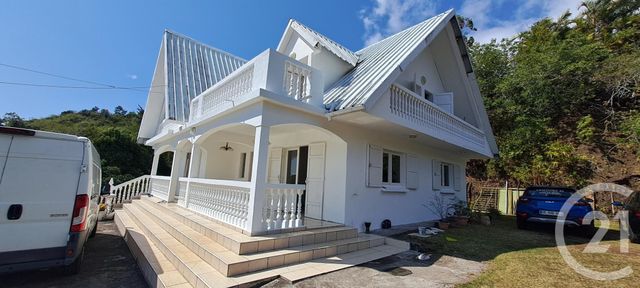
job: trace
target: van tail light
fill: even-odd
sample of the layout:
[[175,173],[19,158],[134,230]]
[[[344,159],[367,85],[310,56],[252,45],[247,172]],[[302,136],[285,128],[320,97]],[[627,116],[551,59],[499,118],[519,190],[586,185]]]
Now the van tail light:
[[636,211],[635,213],[635,217],[639,219],[640,219],[640,211]]
[[80,232],[86,229],[87,216],[89,208],[89,199],[88,195],[77,195],[75,201],[73,212],[73,216],[71,225],[70,232]]

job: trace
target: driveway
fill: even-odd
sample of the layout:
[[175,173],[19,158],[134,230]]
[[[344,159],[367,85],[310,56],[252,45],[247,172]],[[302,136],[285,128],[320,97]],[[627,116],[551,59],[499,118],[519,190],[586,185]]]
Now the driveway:
[[473,279],[485,270],[487,264],[475,261],[443,255],[438,256],[434,255],[430,260],[422,261],[416,259],[420,253],[415,251],[408,251],[353,267],[303,280],[292,285],[281,279],[275,280],[263,286],[272,288],[281,287],[332,287],[336,288],[345,287],[385,287],[394,288],[409,287],[413,288],[434,287],[451,287],[457,284],[465,283]]
[[83,266],[79,274],[71,276],[63,276],[60,269],[53,269],[38,271],[28,271],[0,276],[0,287],[63,287],[67,288],[102,287],[147,287],[146,283],[124,241],[117,232],[114,221],[99,222],[97,236],[87,242]]

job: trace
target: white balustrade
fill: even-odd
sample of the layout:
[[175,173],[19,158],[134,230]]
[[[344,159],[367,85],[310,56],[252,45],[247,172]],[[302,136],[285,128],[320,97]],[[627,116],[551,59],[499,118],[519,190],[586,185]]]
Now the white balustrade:
[[150,188],[150,181],[151,179],[149,175],[144,175],[139,177],[117,185],[113,186],[113,179],[109,180],[110,190],[110,195],[101,197],[101,203],[110,205],[109,212],[113,207],[120,206],[123,202],[128,202],[139,195],[148,193]]
[[179,178],[178,188],[175,196],[177,200],[178,205],[184,207],[186,207],[185,198],[187,191],[188,183],[187,178]]
[[208,114],[213,113],[213,114],[221,112],[234,106],[240,97],[253,89],[253,80],[254,66],[250,64],[242,67],[208,89],[199,96],[192,100],[190,109],[190,117],[191,121],[197,120]]
[[267,184],[265,191],[265,204],[262,215],[264,224],[267,230],[274,230],[301,227],[303,226],[302,203],[302,199],[305,189],[305,185],[283,184]]
[[240,228],[245,230],[249,212],[250,182],[240,181],[190,178],[180,178],[180,183],[188,186],[188,191],[184,190],[188,195],[185,205],[188,209],[205,215],[220,221]]
[[311,99],[310,81],[309,76],[310,78],[311,71],[307,69],[300,65],[298,65],[291,61],[285,61],[285,66],[283,88],[284,93],[289,97],[305,102]]
[[193,99],[190,104],[190,122],[194,123],[215,115],[237,106],[254,97],[258,97],[258,93],[250,94],[254,91],[267,90],[272,93],[259,94],[260,96],[271,97],[270,95],[280,95],[321,108],[323,108],[322,99],[322,77],[319,71],[294,59],[272,50],[267,50],[260,54],[214,85]]
[[[393,84],[390,89],[390,109],[391,113],[415,124],[424,129],[433,131],[432,135],[443,138],[458,137],[463,139],[462,143],[472,143],[476,149],[484,147],[484,141],[485,137],[483,132],[477,128],[454,115],[450,114],[426,99],[424,99],[412,91],[400,86]],[[446,133],[448,137],[441,134]]]
[[150,194],[154,196],[163,200],[168,201],[168,197],[170,182],[170,177],[168,176],[161,176],[153,175],[155,176],[151,176],[151,183]]

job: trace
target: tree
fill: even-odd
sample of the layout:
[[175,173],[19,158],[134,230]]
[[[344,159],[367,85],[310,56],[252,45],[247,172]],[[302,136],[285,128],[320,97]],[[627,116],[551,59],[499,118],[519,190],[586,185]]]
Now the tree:
[[3,126],[15,127],[20,128],[27,128],[25,122],[17,113],[13,112],[10,112],[5,114],[3,118],[1,119],[0,123]]

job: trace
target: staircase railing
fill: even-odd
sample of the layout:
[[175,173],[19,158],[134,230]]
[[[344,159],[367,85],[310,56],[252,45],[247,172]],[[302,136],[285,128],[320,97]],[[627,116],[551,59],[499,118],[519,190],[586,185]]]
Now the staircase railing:
[[128,202],[135,198],[139,197],[141,194],[145,194],[149,193],[151,178],[149,175],[144,175],[139,177],[117,185],[113,186],[113,178],[109,181],[110,189],[110,194],[106,196],[103,196],[102,203],[109,206],[107,210],[109,211],[115,208],[118,208],[122,206],[122,203]]

